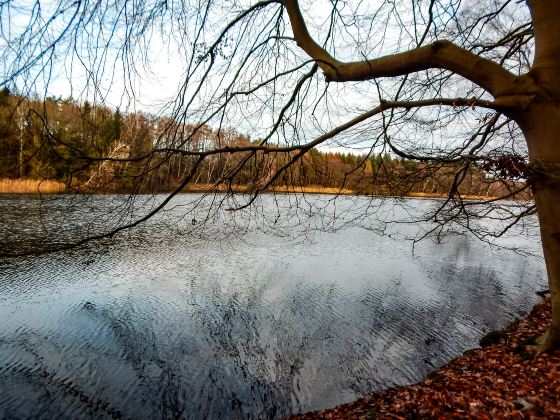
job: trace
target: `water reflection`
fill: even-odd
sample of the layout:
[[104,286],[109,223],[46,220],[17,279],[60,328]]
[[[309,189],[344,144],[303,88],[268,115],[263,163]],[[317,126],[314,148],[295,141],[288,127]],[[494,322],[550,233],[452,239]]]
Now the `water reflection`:
[[[427,241],[417,244],[413,254],[410,245],[357,228],[328,233],[315,231],[311,241],[277,237],[256,229],[241,229],[233,241],[183,235],[181,230],[168,229],[169,219],[163,227],[155,222],[138,235],[118,238],[99,250],[89,249],[3,262],[0,274],[0,417],[55,417],[214,418],[277,418],[292,413],[331,406],[388,386],[414,381],[477,343],[480,334],[503,325],[528,310],[536,298],[534,291],[544,287],[543,261],[487,246],[461,235],[439,244]],[[0,226],[3,244],[17,229],[17,210],[31,206],[18,200]],[[538,252],[538,243],[528,237],[505,238],[531,252]],[[62,203],[57,202],[56,218],[64,212]],[[1,202],[5,212],[10,200]]]

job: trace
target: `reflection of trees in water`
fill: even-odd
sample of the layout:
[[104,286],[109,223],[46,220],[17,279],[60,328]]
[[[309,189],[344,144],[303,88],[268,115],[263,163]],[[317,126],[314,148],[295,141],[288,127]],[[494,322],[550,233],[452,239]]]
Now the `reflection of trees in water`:
[[271,343],[280,338],[270,327],[274,320],[274,314],[267,310],[267,303],[264,298],[270,282],[243,282],[242,289],[226,290],[219,279],[207,279],[204,285],[205,293],[200,293],[201,284],[192,285],[186,296],[197,329],[206,338],[205,351],[213,362],[208,369],[208,381],[201,385],[201,394],[208,398],[202,413],[204,417],[213,417],[220,413],[228,412],[243,417],[267,418],[290,413],[287,407],[293,397],[297,398],[293,391],[293,378],[300,368],[295,364],[288,369],[285,362],[280,359],[272,366],[275,346]]
[[[95,330],[81,331],[63,330],[46,336],[44,332],[27,330],[13,338],[11,352],[27,359],[12,367],[0,369],[0,375],[16,394],[12,402],[7,401],[1,405],[16,412],[21,409],[23,417],[29,417],[32,407],[37,407],[37,417],[54,418],[62,414],[72,417],[87,415],[117,417],[121,416],[174,418],[181,416],[191,398],[188,392],[196,393],[196,384],[190,389],[185,389],[181,373],[177,370],[182,354],[182,341],[167,343],[156,338],[154,328],[129,304],[101,307],[88,302],[83,307],[74,309],[73,317],[77,317],[79,322],[89,319]],[[37,402],[30,407],[22,398]]]
[[[340,363],[345,361],[346,340],[350,337],[344,330],[345,326],[351,324],[345,315],[343,306],[347,303],[340,291],[334,285],[306,286],[294,287],[280,297],[269,300],[270,292],[267,282],[248,280],[232,286],[232,290],[224,289],[220,280],[204,283],[208,290],[206,294],[193,293],[186,298],[193,309],[192,315],[200,329],[206,332],[208,347],[216,361],[208,375],[213,379],[207,384],[213,388],[208,394],[232,401],[236,398],[240,400],[239,413],[245,415],[257,413],[257,417],[281,415],[318,406],[332,404],[335,398],[340,398]],[[234,372],[231,377],[222,372]]]
[[[111,416],[117,415],[198,418],[273,417],[334,404],[388,385],[416,380],[468,347],[474,336],[510,317],[517,304],[514,299],[528,294],[515,294],[500,272],[467,264],[472,252],[459,241],[456,246],[438,257],[442,262],[423,264],[430,281],[414,292],[395,274],[380,287],[374,276],[387,274],[372,272],[371,286],[359,290],[316,279],[281,281],[278,267],[241,279],[223,275],[220,268],[210,275],[173,282],[179,296],[169,301],[151,295],[146,303],[133,294],[101,306],[90,303],[72,308],[67,315],[68,325],[62,325],[53,332],[26,330],[0,343],[0,352],[19,355],[22,361],[0,369],[0,379],[40,407],[51,407],[44,413]],[[0,407],[10,406],[10,393],[0,397]]]
[[2,418],[34,418],[40,419],[88,417],[121,418],[122,414],[116,407],[93,390],[88,378],[65,376],[63,372],[75,373],[78,366],[66,354],[65,343],[66,339],[65,335],[54,335],[46,336],[44,332],[31,330],[22,330],[9,341],[3,340],[0,344],[0,353],[3,347],[10,352],[17,355],[17,362],[0,367],[0,403]]
[[103,344],[109,347],[114,347],[113,354],[117,359],[117,363],[123,363],[131,368],[135,377],[127,383],[131,388],[126,390],[127,397],[123,411],[135,416],[157,415],[166,418],[178,417],[183,409],[178,392],[181,386],[180,380],[174,368],[182,353],[179,349],[169,346],[156,338],[155,326],[150,324],[150,319],[143,315],[141,309],[137,309],[128,301],[125,305],[112,305],[111,309],[103,307],[95,308],[91,313],[101,324],[109,328],[112,333],[111,341]]
[[[242,290],[231,291],[223,288],[223,284],[218,279],[210,284],[204,298],[194,293],[189,296],[189,304],[194,307],[193,317],[208,334],[209,346],[218,361],[210,375],[215,379],[219,369],[237,372],[243,386],[251,387],[250,393],[244,392],[243,387],[237,384],[237,397],[250,396],[257,399],[253,404],[264,409],[266,413],[287,413],[334,403],[337,399],[366,394],[387,385],[387,381],[404,382],[420,377],[432,367],[423,365],[433,348],[444,343],[443,339],[437,341],[429,337],[433,330],[435,318],[443,308],[418,306],[413,296],[403,302],[395,298],[395,289],[380,293],[374,288],[359,302],[332,284],[313,285],[300,284],[283,297],[272,302],[267,301],[267,289],[266,284],[247,281],[242,284]],[[228,396],[232,391],[223,375],[220,380],[211,381],[213,391],[209,394]],[[436,326],[436,330],[449,331],[455,327],[455,312],[446,309],[447,313]],[[400,295],[406,296],[404,289]]]
[[[354,318],[366,321],[373,307],[376,313],[371,318],[369,334],[363,334],[361,346],[362,357],[352,364],[352,372],[347,375],[354,380],[352,388],[360,395],[392,384],[402,384],[416,381],[468,348],[476,346],[478,339],[484,332],[503,326],[503,322],[519,314],[526,306],[526,293],[511,293],[510,288],[518,286],[512,277],[513,284],[506,285],[510,277],[504,278],[503,273],[480,266],[475,268],[464,266],[451,256],[442,259],[443,265],[438,264],[436,270],[430,273],[432,290],[420,298],[411,293],[398,280],[392,283],[394,289],[383,291],[373,287],[365,292],[360,302],[361,306]],[[511,308],[524,308],[514,314]]]

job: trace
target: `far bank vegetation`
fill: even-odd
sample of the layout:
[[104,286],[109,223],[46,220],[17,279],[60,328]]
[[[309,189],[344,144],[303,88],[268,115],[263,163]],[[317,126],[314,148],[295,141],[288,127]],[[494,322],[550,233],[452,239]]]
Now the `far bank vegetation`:
[[[142,113],[123,113],[119,110],[66,99],[49,97],[45,101],[33,100],[12,94],[6,88],[0,92],[0,193],[120,192],[145,193],[165,192],[175,189],[196,164],[197,158],[189,153],[227,147],[240,147],[260,144],[261,139],[254,139],[233,129],[214,129],[206,125],[178,124],[168,117],[158,117]],[[375,150],[363,154],[332,152],[325,150],[310,149],[298,162],[282,172],[269,189],[280,192],[328,193],[433,197],[446,196],[452,191],[471,198],[510,197],[512,191],[523,189],[524,182],[517,167],[525,164],[516,156],[501,156],[499,161],[489,156],[484,162],[474,162],[468,167],[433,161],[415,161]],[[240,153],[210,155],[201,163],[184,191],[200,192],[210,190],[248,192],[264,183],[293,157],[290,153],[249,151]],[[526,189],[515,198],[530,198]]]

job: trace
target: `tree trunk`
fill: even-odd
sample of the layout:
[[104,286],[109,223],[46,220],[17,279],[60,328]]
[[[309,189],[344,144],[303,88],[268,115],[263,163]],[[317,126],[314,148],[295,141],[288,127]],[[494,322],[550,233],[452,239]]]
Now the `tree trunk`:
[[541,350],[553,348],[560,348],[560,160],[554,161],[547,161],[536,159],[530,164],[535,173],[533,189],[539,219],[542,245],[546,266],[552,306],[552,323],[550,329],[541,339],[539,343]]
[[552,306],[552,321],[550,330],[539,340],[537,352],[553,348],[560,348],[560,142],[560,108],[553,104],[541,104],[525,113],[520,125],[524,132],[529,151],[532,187],[540,225],[541,239],[546,266]]
[[552,305],[552,326],[539,342],[538,351],[560,347],[560,170],[560,44],[557,40],[560,29],[560,3],[556,0],[527,0],[533,22],[535,45],[535,56],[530,72],[526,75],[537,88],[527,109],[520,109],[516,119],[523,131],[528,145],[532,174],[533,190],[539,218],[542,244],[546,265]]

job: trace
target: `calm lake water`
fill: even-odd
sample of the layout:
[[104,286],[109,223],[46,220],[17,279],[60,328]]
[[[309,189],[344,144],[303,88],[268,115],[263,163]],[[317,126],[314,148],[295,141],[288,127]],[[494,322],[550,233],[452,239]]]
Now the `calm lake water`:
[[[199,195],[181,195],[168,210],[134,231],[86,247],[47,255],[0,260],[0,418],[278,418],[289,414],[329,407],[393,385],[413,382],[476,344],[484,332],[501,327],[527,312],[538,299],[534,292],[547,287],[536,227],[512,230],[500,240],[499,245],[518,250],[492,247],[467,235],[447,236],[439,243],[430,238],[414,245],[404,238],[418,236],[419,225],[388,222],[409,220],[436,203],[429,200],[407,200],[406,208],[366,198],[340,198],[334,205],[327,196],[266,196],[256,208],[244,213],[231,213]],[[63,243],[139,216],[162,198],[141,197],[133,204],[121,197],[51,198],[44,202],[32,197],[0,196],[0,247],[22,251],[46,243]]]

